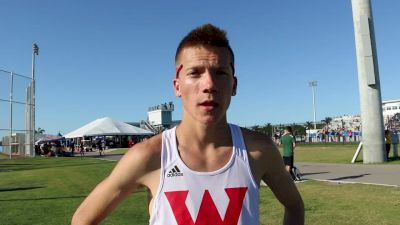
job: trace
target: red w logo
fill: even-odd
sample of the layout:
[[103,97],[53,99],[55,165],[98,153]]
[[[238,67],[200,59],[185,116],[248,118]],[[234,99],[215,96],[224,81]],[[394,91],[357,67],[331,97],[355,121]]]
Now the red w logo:
[[170,204],[176,220],[179,225],[237,225],[238,221],[241,211],[243,203],[244,198],[247,191],[247,187],[241,187],[239,188],[226,188],[225,191],[229,198],[229,202],[226,213],[224,219],[222,219],[218,211],[208,190],[205,190],[199,210],[197,218],[195,222],[193,220],[185,203],[189,190],[184,191],[164,192]]

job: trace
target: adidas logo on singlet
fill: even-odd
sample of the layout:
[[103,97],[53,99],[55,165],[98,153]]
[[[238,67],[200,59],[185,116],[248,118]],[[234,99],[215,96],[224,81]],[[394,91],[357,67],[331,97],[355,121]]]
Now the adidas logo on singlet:
[[183,176],[183,174],[176,165],[168,172],[167,177],[170,177]]

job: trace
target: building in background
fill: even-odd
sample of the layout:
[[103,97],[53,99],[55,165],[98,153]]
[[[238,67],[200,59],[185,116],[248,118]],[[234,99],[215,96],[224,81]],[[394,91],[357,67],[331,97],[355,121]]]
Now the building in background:
[[383,101],[382,104],[383,116],[385,127],[385,129],[389,129],[390,130],[399,132],[400,130],[400,100],[390,100],[388,101]]
[[147,120],[143,120],[140,125],[140,127],[150,130],[155,133],[159,133],[166,129],[170,128],[180,122],[178,121],[173,121],[172,118],[172,113],[174,110],[174,106],[173,102],[168,102],[170,103],[159,104],[161,105],[153,106],[148,108],[148,113]]
[[10,154],[10,150],[12,155],[26,155],[25,150],[26,150],[25,145],[25,133],[13,133],[11,137],[10,136],[6,136],[2,137],[2,144],[3,148],[2,153],[5,154]]
[[385,127],[388,127],[388,124],[391,119],[397,114],[400,114],[400,100],[389,100],[387,101],[383,101],[382,104],[382,108],[383,116]]

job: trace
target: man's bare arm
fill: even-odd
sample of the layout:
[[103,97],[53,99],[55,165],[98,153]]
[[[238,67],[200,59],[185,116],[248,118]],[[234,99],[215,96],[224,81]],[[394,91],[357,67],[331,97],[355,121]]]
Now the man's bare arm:
[[72,220],[72,225],[81,225],[98,224],[112,212],[122,200],[126,198],[130,194],[141,184],[146,183],[149,174],[159,168],[160,154],[156,147],[161,148],[160,137],[155,137],[143,143],[139,143],[129,150],[116,166],[108,177],[99,184],[96,187],[82,203],[74,214]]
[[247,149],[249,153],[249,158],[253,174],[257,182],[264,181],[270,188],[279,201],[284,205],[285,209],[284,224],[304,224],[304,206],[300,195],[290,175],[286,170],[280,153],[275,143],[268,136],[246,129],[242,129],[245,139]]
[[270,188],[279,201],[284,205],[285,209],[284,222],[283,224],[288,225],[304,225],[304,205],[301,197],[289,173],[285,169],[281,156],[278,150],[274,145],[270,144],[267,151],[266,158],[267,169],[262,179]]

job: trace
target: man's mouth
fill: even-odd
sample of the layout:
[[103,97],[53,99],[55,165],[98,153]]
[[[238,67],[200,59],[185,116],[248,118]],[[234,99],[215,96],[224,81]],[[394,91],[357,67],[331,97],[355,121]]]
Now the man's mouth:
[[219,106],[219,104],[217,102],[213,101],[205,101],[199,104],[199,105],[205,109],[207,111],[211,111]]

